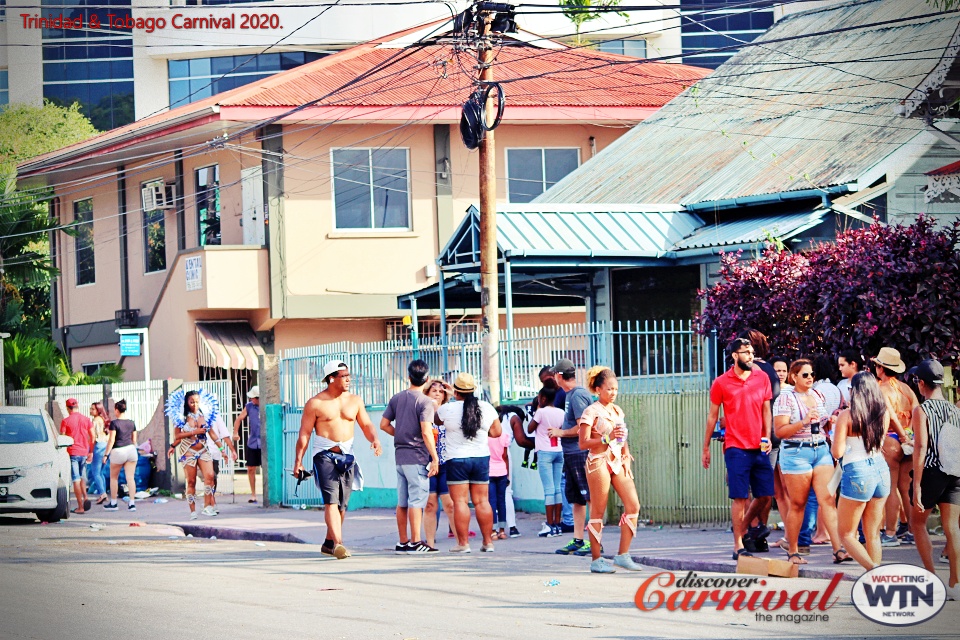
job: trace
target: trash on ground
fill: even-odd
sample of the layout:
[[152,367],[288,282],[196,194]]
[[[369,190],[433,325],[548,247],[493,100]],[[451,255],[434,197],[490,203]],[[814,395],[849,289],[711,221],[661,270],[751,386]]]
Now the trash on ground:
[[153,501],[156,504],[163,504],[168,503],[168,499],[161,497],[157,498]]
[[179,536],[168,536],[168,539],[172,540],[176,540],[179,539]]
[[182,499],[183,495],[182,493],[174,493],[173,496],[176,499]]
[[213,540],[217,540],[217,537],[215,536],[210,536],[209,540],[210,539]]
[[544,586],[551,587],[559,586],[561,581],[554,579],[551,580],[543,582]]
[[129,525],[131,527],[145,527],[147,523],[138,521],[133,521],[135,522],[130,522]]
[[255,546],[265,547],[266,545],[265,543],[259,542],[254,542]]
[[94,530],[95,531],[99,531],[104,529],[106,525],[97,523],[90,525],[90,529]]

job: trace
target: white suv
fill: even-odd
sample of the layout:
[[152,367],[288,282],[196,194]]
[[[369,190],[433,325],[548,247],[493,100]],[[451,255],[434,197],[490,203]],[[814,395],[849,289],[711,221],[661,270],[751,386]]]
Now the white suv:
[[73,439],[59,434],[47,412],[42,409],[34,409],[23,407],[0,406],[0,513],[35,513],[42,522],[56,522],[69,516],[69,500],[68,489],[71,485],[70,460],[66,448],[73,444]]

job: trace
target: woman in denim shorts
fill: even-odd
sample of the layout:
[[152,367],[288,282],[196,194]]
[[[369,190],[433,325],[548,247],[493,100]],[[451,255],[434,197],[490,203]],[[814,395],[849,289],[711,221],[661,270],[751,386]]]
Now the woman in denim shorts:
[[829,417],[822,394],[813,389],[814,377],[811,360],[801,359],[791,364],[790,373],[794,383],[794,389],[779,396],[773,410],[776,433],[781,439],[779,462],[790,504],[785,520],[789,548],[788,560],[795,564],[808,564],[798,552],[798,539],[803,520],[807,498],[812,486],[819,502],[825,526],[830,534],[834,563],[853,560],[840,545],[840,537],[837,531],[837,514],[834,500],[827,487],[834,471],[834,461],[825,437],[824,427]]
[[[890,420],[888,410],[877,381],[870,372],[859,372],[852,377],[850,389],[850,408],[841,412],[837,420],[832,447],[833,455],[841,459],[843,474],[839,490],[838,517],[838,530],[843,543],[853,557],[867,570],[880,565],[882,552],[880,534],[886,500],[891,491],[890,472],[882,451],[883,442]],[[862,519],[866,547],[859,542],[858,525]]]

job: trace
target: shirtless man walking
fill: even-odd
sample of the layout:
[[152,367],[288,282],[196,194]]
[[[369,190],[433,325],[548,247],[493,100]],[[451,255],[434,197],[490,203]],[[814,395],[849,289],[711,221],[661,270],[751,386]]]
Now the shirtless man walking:
[[326,537],[320,552],[341,559],[350,557],[350,553],[342,543],[342,525],[356,472],[356,466],[353,455],[354,443],[354,421],[359,425],[377,457],[383,452],[376,430],[367,413],[361,397],[349,393],[350,375],[347,365],[340,360],[332,360],[323,367],[323,379],[327,388],[306,402],[303,413],[297,445],[293,474],[296,478],[303,469],[302,461],[312,434],[314,435],[312,468],[325,505]]

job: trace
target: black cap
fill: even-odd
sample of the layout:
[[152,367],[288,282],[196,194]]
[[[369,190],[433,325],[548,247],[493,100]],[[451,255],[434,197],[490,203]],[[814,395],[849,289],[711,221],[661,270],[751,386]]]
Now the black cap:
[[576,368],[573,362],[569,359],[564,358],[557,361],[552,370],[556,374],[568,375],[576,372]]
[[932,385],[941,385],[944,381],[944,368],[937,360],[931,359],[926,359],[916,366],[909,369],[908,374],[915,375],[926,383]]

